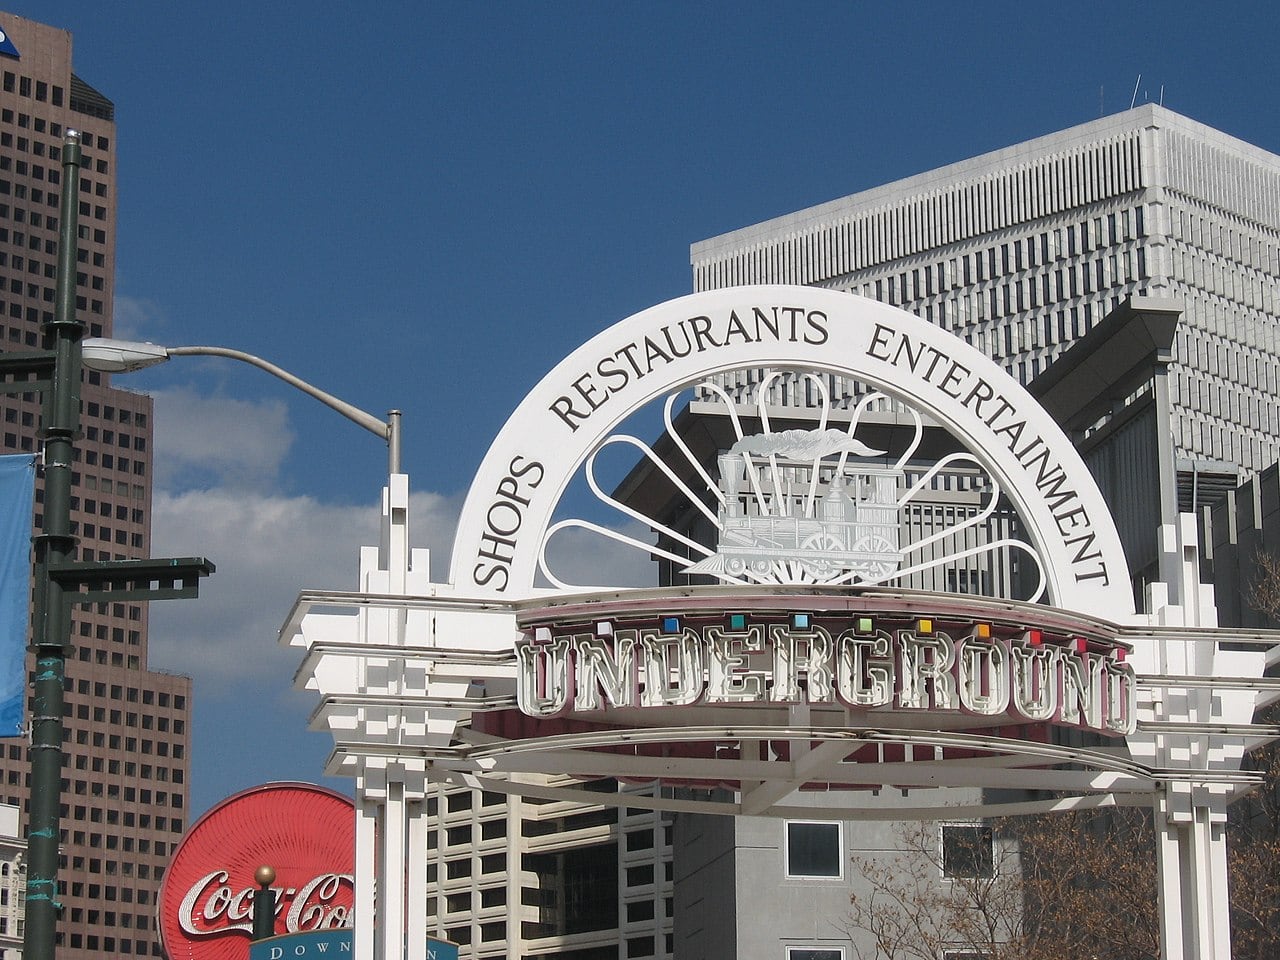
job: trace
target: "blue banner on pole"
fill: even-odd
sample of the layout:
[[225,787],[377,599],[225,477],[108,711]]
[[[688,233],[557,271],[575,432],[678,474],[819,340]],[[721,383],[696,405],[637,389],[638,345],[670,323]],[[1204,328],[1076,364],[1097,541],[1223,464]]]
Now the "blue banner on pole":
[[32,570],[30,554],[34,503],[35,456],[29,455],[0,456],[0,738],[22,735],[26,678],[25,662],[29,625],[29,608]]

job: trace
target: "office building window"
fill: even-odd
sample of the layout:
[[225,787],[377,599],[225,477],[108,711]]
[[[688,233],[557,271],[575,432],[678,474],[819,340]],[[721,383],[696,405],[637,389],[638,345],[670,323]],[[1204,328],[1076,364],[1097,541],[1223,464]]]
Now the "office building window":
[[941,829],[942,863],[944,876],[950,878],[983,879],[994,876],[994,836],[991,826],[979,824],[944,824]]
[[845,956],[843,948],[788,947],[786,956],[787,960],[844,960]]
[[803,877],[839,879],[843,874],[843,849],[841,824],[837,822],[820,822],[794,821],[785,823],[786,851],[786,876],[791,877]]

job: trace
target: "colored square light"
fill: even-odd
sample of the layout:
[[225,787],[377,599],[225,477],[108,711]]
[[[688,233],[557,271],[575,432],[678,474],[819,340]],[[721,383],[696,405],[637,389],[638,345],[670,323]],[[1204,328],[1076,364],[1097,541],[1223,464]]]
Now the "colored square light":
[[741,614],[730,614],[730,629],[736,631],[740,631],[745,629],[745,615]]
[[602,637],[613,636],[614,632],[614,627],[612,621],[600,621],[595,624],[595,636]]
[[1041,631],[1036,629],[1027,630],[1026,638],[1029,645],[1033,647],[1037,647],[1042,645],[1043,639]]
[[980,639],[990,639],[991,635],[991,625],[988,623],[975,623],[974,636]]
[[932,633],[934,629],[932,619],[919,619],[917,622],[917,632],[924,634],[928,634]]
[[1123,647],[1116,647],[1112,652],[1114,659],[1118,662],[1124,662],[1126,658],[1127,652]]
[[856,632],[861,633],[870,633],[873,628],[873,620],[868,617],[861,617],[856,619]]
[[808,629],[810,625],[810,615],[798,613],[792,616],[793,627],[797,629]]
[[662,632],[665,634],[674,634],[680,632],[680,621],[678,617],[671,616],[662,618]]
[[1074,652],[1081,653],[1086,653],[1088,650],[1088,641],[1082,637],[1073,637],[1071,641],[1071,648]]

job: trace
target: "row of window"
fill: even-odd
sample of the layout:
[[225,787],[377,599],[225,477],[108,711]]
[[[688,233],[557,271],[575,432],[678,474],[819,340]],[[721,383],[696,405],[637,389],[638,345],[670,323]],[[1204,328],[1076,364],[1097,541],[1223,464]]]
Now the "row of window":
[[[165,740],[157,741],[142,739],[140,752],[144,755],[153,755],[167,758],[171,753],[174,760],[182,760],[185,754],[185,746],[180,743],[171,744]],[[134,737],[122,737],[118,734],[109,734],[105,738],[110,750],[117,751],[124,749],[131,753],[139,751],[139,739]],[[77,744],[84,745],[89,742],[89,730],[79,729],[75,735]],[[96,730],[92,735],[93,746],[100,749],[104,746],[104,735]],[[10,759],[14,759],[11,752]]]
[[59,856],[59,866],[62,871],[73,869],[82,874],[86,871],[111,876],[121,876],[126,878],[146,881],[162,879],[165,867],[161,865],[152,866],[146,863],[136,863],[131,860],[97,860],[98,870],[86,869],[86,858],[79,856],[69,857],[64,853]]
[[78,846],[96,849],[118,850],[127,854],[136,853],[140,855],[162,857],[169,855],[173,846],[167,842],[129,836],[122,837],[115,834],[87,833],[83,831],[62,831],[61,843],[71,842]]
[[118,776],[122,774],[126,777],[163,782],[184,783],[185,775],[183,768],[177,767],[156,766],[144,763],[140,765],[134,761],[123,761],[116,759],[105,759],[101,756],[89,757],[83,754],[75,757],[74,768],[79,771],[91,770],[96,773],[106,773],[113,776]]
[[[131,496],[135,500],[145,500],[145,487],[138,484],[131,485],[125,481],[114,481],[110,478],[100,478],[92,474],[84,476],[83,481],[85,490],[101,490],[101,492],[127,498]],[[145,420],[145,415],[139,415],[140,419]]]
[[136,894],[136,903],[144,905],[150,904],[152,897],[151,891],[146,888],[135,889],[129,886],[119,887],[113,884],[100,884],[95,882],[73,881],[68,884],[67,879],[60,879],[59,884],[60,892],[65,896],[69,894],[76,898],[87,898],[97,901],[134,903]]
[[135,655],[127,655],[117,652],[111,652],[108,657],[108,651],[104,649],[92,649],[86,646],[81,646],[78,650],[78,661],[83,662],[92,662],[104,666],[109,664],[114,667],[126,667],[130,669],[141,669],[140,658]]
[[1210,251],[1239,263],[1276,276],[1280,276],[1280,246],[1274,239],[1259,236],[1253,227],[1237,228],[1215,217],[1207,217],[1192,209],[1175,206],[1171,212],[1169,224],[1170,238]]
[[[134,476],[142,476],[146,474],[146,463],[141,460],[131,460],[126,457],[118,457],[112,454],[100,453],[95,450],[83,450],[83,462],[88,466],[100,466],[104,469],[114,469],[120,472],[129,473],[131,469]],[[76,459],[80,459],[81,449],[75,448]]]
[[[158,943],[149,944],[143,940],[135,940],[92,934],[71,933],[68,939],[69,945],[72,949],[84,949],[92,951],[117,952],[124,954],[149,955],[159,957],[164,955]],[[60,932],[59,939],[63,936]]]
[[[85,638],[93,637],[101,641],[110,641],[116,643],[126,643],[131,646],[140,646],[141,642],[140,630],[126,630],[122,627],[110,627],[106,624],[91,624],[86,621],[79,621],[78,630],[78,635]],[[86,560],[92,560],[92,551],[86,550]]]
[[106,911],[98,909],[73,908],[70,912],[70,918],[72,923],[86,922],[92,925],[101,925],[109,927],[135,928],[139,930],[146,930],[148,926],[148,917],[144,914],[119,913],[115,911]]
[[[56,257],[57,251],[57,241],[51,237],[44,237],[18,230],[11,230],[6,227],[0,227],[0,243],[6,243],[20,250],[28,250],[42,253],[47,256]],[[56,231],[56,218],[48,217],[48,229]],[[105,266],[105,255],[101,254],[94,255],[102,258],[103,263],[98,266]],[[3,169],[3,161],[0,157],[0,169]],[[0,261],[1,266],[8,261]],[[43,222],[37,226],[44,226]]]
[[77,779],[71,780],[63,779],[64,791],[70,786],[75,796],[84,796],[105,797],[110,800],[121,800],[128,803],[140,803],[145,805],[166,806],[181,810],[185,804],[184,796],[179,792],[158,791],[130,786],[122,787],[116,783],[89,782]]
[[[131,711],[109,710],[103,707],[92,707],[93,722],[98,723],[107,722],[114,726],[119,726],[123,720],[124,726],[139,727],[139,713]],[[158,717],[143,713],[141,717],[141,729],[154,729],[160,732],[169,732],[170,725],[175,736],[185,734],[185,721],[181,719],[170,719],[166,717]],[[88,704],[80,704],[75,709],[77,719],[89,720],[90,708]]]
[[[843,840],[843,823],[819,821],[787,821],[785,825],[785,872],[789,879],[842,879],[846,857]],[[994,831],[988,824],[943,824],[939,833],[941,871],[944,878],[991,878],[994,874]]]
[[124,432],[119,432],[109,429],[100,430],[97,426],[89,425],[84,432],[87,440],[101,443],[105,445],[115,445],[127,449],[131,448],[138,451],[146,449],[145,437],[132,435]]
[[121,836],[114,834],[90,833],[83,831],[70,831],[63,829],[59,838],[63,844],[70,842],[82,847],[87,846],[93,849],[119,850],[125,853],[137,853],[143,855],[166,856],[170,851],[170,845],[164,842],[155,842],[153,851],[153,841],[147,837],[137,838],[131,835]]
[[47,82],[24,75],[16,75],[11,71],[3,71],[3,90],[8,93],[17,92],[20,96],[32,97],[41,102],[51,102],[54,107],[63,107],[65,91],[61,85],[51,85]]
[[940,261],[933,265],[906,270],[874,282],[875,299],[895,303],[906,303],[954,290],[964,289],[979,283],[1011,278],[1015,274],[1096,252],[1112,251],[1119,244],[1145,237],[1143,207],[1135,207],[1060,227],[1050,229],[1029,237],[1009,241]]
[[[158,692],[153,689],[95,682],[91,686],[89,681],[82,679],[76,682],[76,692],[83,695],[91,695],[99,699],[106,698],[134,703],[141,701],[145,705],[157,705],[162,708],[169,708],[171,703],[175,710],[185,710],[185,695],[172,695],[163,691]],[[136,605],[129,605],[128,614],[131,620],[140,619],[141,611]],[[71,681],[68,677],[67,690],[71,690]],[[95,742],[95,746],[103,746],[101,742]],[[100,738],[102,734],[95,734],[95,738]],[[15,758],[11,751],[11,758]]]
[[89,418],[100,418],[107,421],[117,421],[123,424],[134,424],[139,428],[145,428],[147,424],[147,414],[140,412],[135,412],[127,408],[122,407],[118,408],[110,404],[101,405],[91,401],[85,407],[85,412]]
[[[15,125],[21,129],[32,129],[37,133],[45,133],[47,128],[48,134],[59,141],[62,136],[62,126],[56,121],[47,121],[42,117],[22,112],[16,112],[12,109],[4,109],[0,115],[0,123]],[[86,129],[80,129],[82,150],[87,152],[94,149],[109,150],[109,139],[100,136],[96,137]],[[51,150],[57,150],[57,146],[51,146]]]
[[[135,813],[131,811],[121,811],[115,808],[107,808],[105,812],[105,822],[110,825],[121,824],[127,828],[137,827],[142,830],[154,830],[162,832],[181,833],[184,828],[184,822],[180,814],[170,817],[162,815],[157,816],[150,813]],[[87,807],[82,805],[74,806],[75,822],[100,823],[104,821],[104,809],[100,806]],[[61,804],[61,816],[65,819],[70,817],[72,808],[67,804]],[[114,886],[106,888],[106,899],[114,899]],[[91,887],[90,896],[98,896]]]

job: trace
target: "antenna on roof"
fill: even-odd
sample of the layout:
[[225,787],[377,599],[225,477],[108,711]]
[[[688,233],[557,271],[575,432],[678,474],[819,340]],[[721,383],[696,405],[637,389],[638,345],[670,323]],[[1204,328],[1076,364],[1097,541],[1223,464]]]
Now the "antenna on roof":
[[1162,108],[1163,106],[1164,85],[1162,83],[1160,87],[1159,98],[1159,104]]
[[1104,85],[1100,85],[1099,94],[1099,117],[1104,116]]
[[1135,85],[1133,95],[1131,99],[1131,105],[1130,109],[1133,109],[1136,104],[1136,99],[1141,79],[1141,75],[1139,72]]

